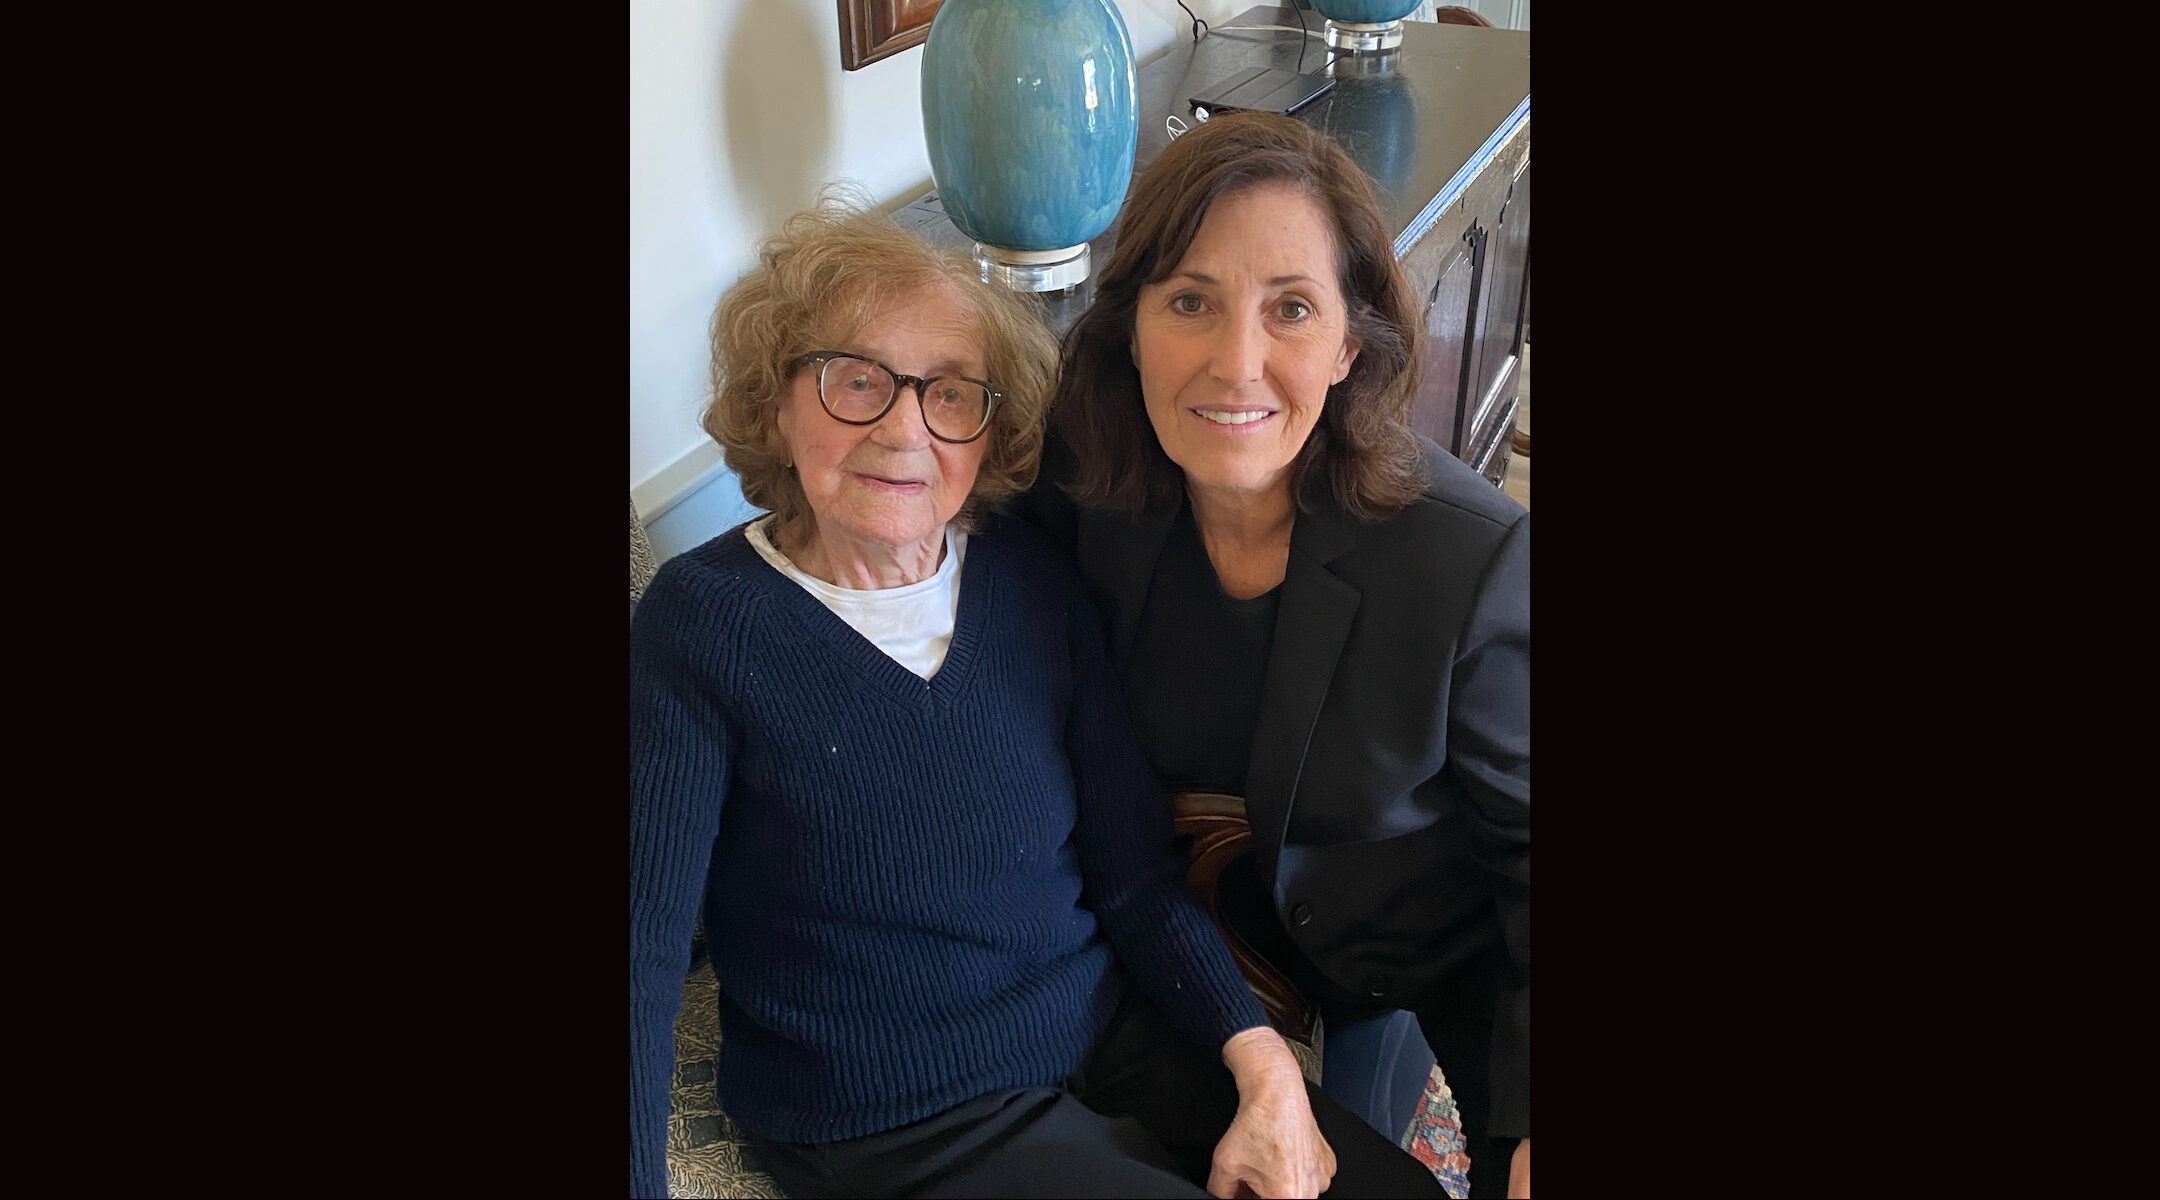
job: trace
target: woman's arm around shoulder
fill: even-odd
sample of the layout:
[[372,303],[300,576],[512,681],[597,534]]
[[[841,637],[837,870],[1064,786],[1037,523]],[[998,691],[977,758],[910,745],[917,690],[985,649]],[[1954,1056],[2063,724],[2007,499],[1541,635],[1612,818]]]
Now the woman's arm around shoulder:
[[1038,530],[1070,559],[1076,553],[1078,506],[1062,488],[1076,473],[1076,460],[1069,446],[1053,428],[1046,432],[1036,481],[1028,490],[1008,500],[1001,510]]

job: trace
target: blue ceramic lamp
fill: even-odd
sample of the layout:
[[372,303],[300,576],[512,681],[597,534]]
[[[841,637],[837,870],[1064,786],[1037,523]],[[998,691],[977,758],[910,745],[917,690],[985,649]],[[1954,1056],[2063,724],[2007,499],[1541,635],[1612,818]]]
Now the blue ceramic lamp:
[[944,212],[972,240],[984,277],[1023,291],[1052,291],[1076,286],[1090,274],[1088,243],[1114,222],[1131,180],[1138,130],[1134,56],[1126,25],[1112,0],[943,0],[926,37],[921,76],[923,124],[932,173]]
[[1393,50],[1401,44],[1403,37],[1403,18],[1418,7],[1419,0],[1313,0],[1313,7],[1326,18],[1324,40],[1329,49],[1341,52],[1363,53]]

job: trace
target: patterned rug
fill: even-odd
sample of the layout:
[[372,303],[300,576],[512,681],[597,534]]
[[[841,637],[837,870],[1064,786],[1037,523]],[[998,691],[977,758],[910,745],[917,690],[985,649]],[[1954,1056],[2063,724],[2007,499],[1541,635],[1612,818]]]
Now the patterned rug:
[[[668,1133],[668,1177],[671,1197],[729,1197],[784,1198],[786,1194],[764,1170],[738,1128],[718,1105],[715,1062],[720,1042],[716,980],[708,963],[701,961],[686,980],[676,1031],[677,1060]],[[1433,1170],[1450,1197],[1466,1197],[1468,1157],[1461,1138],[1455,1102],[1436,1066],[1419,1110],[1400,1144]],[[1317,1073],[1317,1055],[1299,1054],[1309,1076]]]
[[1432,1170],[1450,1197],[1460,1200],[1467,1196],[1470,1159],[1462,1136],[1456,1104],[1437,1063],[1431,1072],[1421,1104],[1399,1144]]

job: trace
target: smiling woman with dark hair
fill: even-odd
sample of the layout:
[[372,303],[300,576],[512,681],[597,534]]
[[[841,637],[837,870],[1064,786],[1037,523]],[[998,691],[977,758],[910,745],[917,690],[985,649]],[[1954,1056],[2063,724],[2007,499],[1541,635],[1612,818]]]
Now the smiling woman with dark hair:
[[1413,1011],[1454,1092],[1470,1149],[1472,1196],[1527,1193],[1529,1114],[1529,514],[1463,464],[1418,438],[1408,425],[1423,327],[1369,179],[1328,136],[1288,116],[1233,112],[1180,135],[1135,180],[1092,306],[1068,333],[1042,479],[1014,507],[1069,546],[1098,607],[1143,746],[1166,789],[1244,808],[1254,852],[1221,870],[1218,909],[1240,948],[1286,976],[1323,1009],[1328,1085],[1403,1076],[1391,1060],[1347,1061],[1337,1031]]
[[638,604],[631,625],[631,1192],[663,1197],[672,1028],[700,901],[720,997],[719,1099],[790,1195],[1231,1195],[1241,1184],[1263,1195],[1316,1196],[1335,1179],[1357,1196],[1440,1194],[1415,1160],[1309,1088],[1185,883],[1164,798],[1140,754],[1077,575],[1034,531],[987,508],[1033,479],[1056,347],[1026,303],[882,218],[829,207],[793,218],[715,312],[715,395],[706,422],[764,516],[663,563]]

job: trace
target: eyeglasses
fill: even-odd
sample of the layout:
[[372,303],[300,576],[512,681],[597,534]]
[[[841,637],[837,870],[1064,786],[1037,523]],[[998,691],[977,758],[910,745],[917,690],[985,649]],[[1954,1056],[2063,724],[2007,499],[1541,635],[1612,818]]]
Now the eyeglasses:
[[886,415],[904,385],[914,387],[926,427],[932,436],[949,443],[969,443],[986,431],[993,408],[1007,399],[1006,393],[981,380],[957,376],[925,378],[901,374],[874,360],[834,351],[817,351],[804,356],[797,365],[815,365],[819,370],[818,383],[820,403],[832,418],[853,425],[873,425]]

